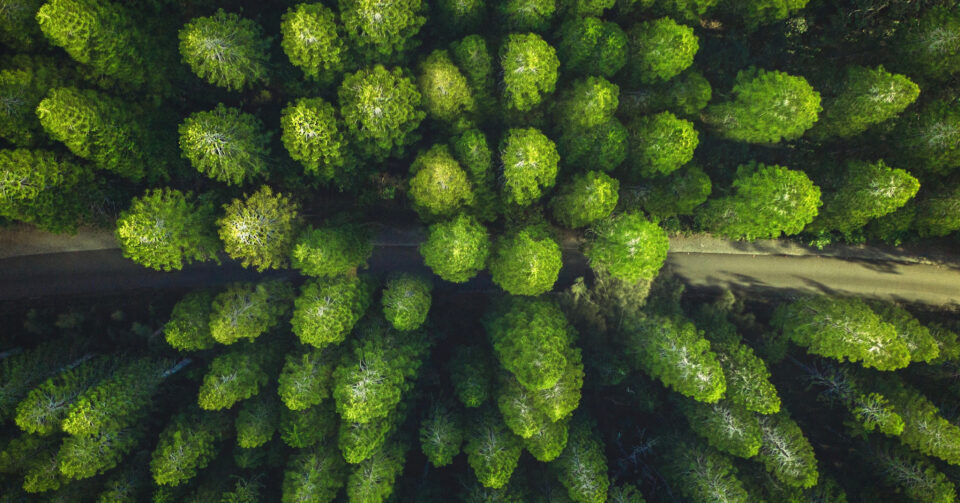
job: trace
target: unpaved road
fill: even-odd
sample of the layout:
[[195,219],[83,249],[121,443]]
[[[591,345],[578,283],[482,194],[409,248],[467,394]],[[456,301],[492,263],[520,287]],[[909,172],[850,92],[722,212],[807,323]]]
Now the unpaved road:
[[[916,254],[874,248],[852,247],[830,251],[826,255],[787,243],[769,242],[747,244],[700,237],[672,239],[667,268],[685,280],[693,288],[731,288],[757,295],[788,296],[805,293],[847,294],[934,305],[960,305],[960,265],[948,255],[933,261]],[[178,272],[165,273],[149,270],[123,258],[108,235],[81,234],[74,237],[59,238],[22,231],[14,235],[4,230],[0,232],[0,300],[24,299],[51,296],[110,293],[119,291],[210,286],[260,277],[256,272],[244,269],[235,263],[193,265]],[[406,231],[386,230],[379,233],[370,266],[372,272],[380,274],[396,270],[427,271],[415,247],[423,235],[416,229]],[[586,270],[586,264],[573,243],[564,243],[564,266],[558,285],[565,285]],[[497,290],[486,274],[464,285],[441,284],[442,289]],[[295,277],[295,271],[268,272],[270,276]]]

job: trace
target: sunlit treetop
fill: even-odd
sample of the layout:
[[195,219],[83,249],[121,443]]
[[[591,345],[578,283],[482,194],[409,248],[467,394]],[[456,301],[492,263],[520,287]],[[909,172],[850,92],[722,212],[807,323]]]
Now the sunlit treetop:
[[522,295],[535,296],[551,290],[557,279],[562,265],[562,256],[559,245],[544,229],[531,226],[514,231],[500,238],[494,246],[489,265],[493,281],[504,290],[513,295]]
[[264,37],[260,26],[252,20],[243,18],[234,13],[228,13],[221,9],[211,16],[194,18],[183,26],[179,33],[181,57],[194,73],[209,83],[233,91],[237,91],[264,83],[268,80],[267,69],[269,54],[270,40]]
[[610,79],[627,63],[628,45],[628,37],[619,25],[610,21],[603,21],[594,17],[578,17],[567,21],[561,26],[557,49],[564,72],[580,75],[595,75]]
[[503,23],[504,27],[510,31],[520,32],[524,31],[543,32],[548,29],[557,8],[557,0],[504,0],[496,2],[496,9],[498,20]]
[[332,82],[334,78],[351,66],[353,58],[344,42],[343,28],[338,22],[336,13],[321,3],[303,3],[292,7],[283,15],[280,28],[282,37],[281,46],[292,64],[301,69],[306,77],[325,83]]
[[538,200],[546,189],[552,187],[555,183],[558,170],[559,155],[554,143],[537,129],[530,128],[510,129],[502,140],[500,148],[503,168],[503,179],[502,196],[506,202],[520,206],[528,206]]
[[472,203],[473,195],[467,175],[445,145],[437,145],[417,156],[410,168],[409,194],[415,210],[420,214],[421,218],[432,219],[454,215],[462,206]]
[[592,268],[603,270],[609,273],[612,277],[635,283],[643,279],[651,280],[656,277],[665,262],[669,245],[667,234],[656,224],[645,219],[641,213],[626,213],[609,218],[594,226],[595,239],[591,241],[585,253],[589,260]]
[[585,79],[575,81],[571,87],[560,94],[557,106],[557,114],[561,124],[566,129],[583,129],[595,127],[611,119],[616,111],[619,103],[619,87],[601,77],[589,77]]
[[242,199],[235,199],[229,204],[224,206],[225,213],[218,221],[220,238],[223,242],[225,251],[233,258],[240,261],[246,267],[254,267],[259,271],[286,266],[300,225],[298,213],[298,205],[282,194],[273,192],[269,186],[264,185],[256,192]]
[[882,65],[875,68],[852,66],[846,69],[846,73],[836,92],[824,96],[823,103],[824,112],[817,123],[807,133],[810,137],[820,140],[833,136],[840,138],[846,138],[865,132],[871,125],[883,122],[896,116],[917,99],[920,93],[920,87],[904,75],[888,73]]
[[340,15],[348,37],[354,46],[369,61],[389,61],[399,54],[414,47],[418,41],[414,38],[426,21],[424,14],[427,6],[420,0],[338,0]]
[[417,82],[423,97],[423,106],[429,116],[436,119],[452,125],[459,124],[463,127],[469,125],[464,116],[475,109],[474,100],[467,79],[452,61],[448,52],[444,50],[437,50],[430,54],[420,66]]
[[323,182],[332,182],[341,187],[348,185],[357,167],[357,161],[345,138],[343,121],[338,117],[335,106],[321,98],[301,98],[282,109],[281,117],[282,143],[292,158],[303,165],[306,173],[317,176]]
[[400,68],[387,69],[380,64],[346,76],[338,91],[341,116],[346,124],[348,137],[353,141],[355,147],[366,157],[382,160],[392,155],[401,155],[407,146],[416,139],[414,132],[426,114],[421,109],[421,96],[413,79]]
[[638,23],[628,30],[630,42],[630,58],[628,67],[631,83],[648,84],[671,79],[690,66],[699,47],[698,39],[691,27],[679,24],[670,18],[662,18],[655,20]]
[[221,103],[212,111],[194,112],[179,126],[181,154],[189,160],[193,167],[210,178],[232,185],[238,185],[266,175],[269,153],[269,141],[271,132],[265,131],[262,123],[255,115],[244,113],[239,109],[225,106]]
[[559,61],[556,54],[556,50],[537,34],[509,34],[502,47],[500,57],[503,72],[504,96],[508,107],[521,111],[529,111],[543,100],[544,96],[553,92],[558,76]]

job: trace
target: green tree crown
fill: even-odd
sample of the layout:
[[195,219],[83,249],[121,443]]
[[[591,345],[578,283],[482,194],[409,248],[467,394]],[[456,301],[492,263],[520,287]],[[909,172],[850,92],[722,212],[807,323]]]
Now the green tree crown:
[[309,228],[303,232],[294,245],[291,258],[292,267],[299,270],[305,275],[317,277],[332,277],[342,274],[347,274],[365,266],[374,249],[368,231],[358,225],[341,225],[316,228]]
[[619,25],[610,21],[604,21],[594,17],[574,17],[561,25],[557,51],[564,71],[577,75],[595,75],[610,79],[626,65],[628,57],[628,37]]
[[528,206],[536,201],[542,196],[544,189],[550,189],[555,183],[560,158],[555,143],[536,128],[509,129],[501,141],[500,156],[503,167],[503,178],[502,197],[506,202],[520,206]]
[[269,147],[271,132],[265,131],[262,123],[255,115],[244,113],[239,109],[225,106],[220,102],[214,110],[193,113],[179,126],[180,146],[183,157],[189,160],[192,166],[201,173],[215,180],[232,185],[240,185],[266,175],[270,153]]
[[212,302],[209,322],[211,338],[222,344],[229,345],[244,339],[251,342],[276,326],[289,311],[293,293],[293,287],[287,282],[277,280],[258,283],[239,283],[232,285],[215,297]]
[[347,128],[347,134],[362,155],[377,160],[382,160],[392,155],[400,156],[406,147],[416,140],[415,131],[426,114],[420,109],[421,96],[413,80],[400,68],[387,69],[380,64],[346,75],[338,91],[341,115]]
[[551,199],[550,204],[554,218],[565,227],[573,229],[583,227],[598,221],[610,215],[616,207],[619,196],[619,182],[604,173],[596,171],[589,171],[575,175],[571,181],[561,187],[557,194]]
[[197,76],[211,84],[232,91],[237,91],[267,82],[267,69],[269,57],[270,39],[264,38],[261,27],[252,20],[243,18],[235,13],[228,13],[221,9],[211,16],[195,18],[185,24],[179,33],[179,49],[183,60]]
[[394,328],[400,331],[408,331],[418,329],[426,320],[431,304],[431,294],[432,286],[429,281],[422,277],[409,274],[399,274],[387,282],[382,293],[382,306],[384,317]]
[[489,266],[494,282],[504,290],[513,295],[535,296],[551,290],[558,277],[562,264],[560,248],[556,241],[539,229],[530,227],[519,230],[499,238],[492,250]]
[[381,60],[385,58],[394,58],[417,45],[416,36],[426,21],[425,12],[427,5],[420,0],[404,0],[396,2],[384,2],[380,0],[338,0],[339,10],[347,35],[355,48],[368,60]]
[[217,221],[219,228],[219,235],[225,250],[231,258],[240,260],[244,267],[253,267],[262,272],[269,268],[286,267],[300,224],[298,213],[298,205],[280,193],[274,194],[269,186],[264,185],[256,192],[242,200],[234,199],[230,204],[224,205],[225,214]]
[[340,276],[335,278],[323,278],[306,282],[301,288],[300,295],[295,299],[292,323],[293,331],[303,343],[319,348],[341,343],[371,304],[372,286],[369,281],[359,277]]
[[691,27],[677,23],[669,17],[637,23],[627,31],[630,43],[630,63],[627,69],[632,83],[646,84],[669,80],[691,66],[695,55],[699,48],[698,38]]
[[663,112],[654,115],[637,117],[627,125],[630,136],[630,147],[629,164],[635,174],[645,177],[654,177],[670,174],[691,160],[699,143],[699,136],[692,122],[678,118],[670,112]]
[[639,213],[631,212],[612,217],[595,225],[594,230],[596,236],[587,246],[585,253],[592,268],[605,271],[615,278],[634,283],[644,280],[652,280],[659,272],[666,260],[669,240],[665,232],[656,224],[647,220]]
[[292,64],[301,69],[307,78],[325,83],[329,83],[338,75],[353,64],[353,58],[344,42],[345,35],[343,27],[339,23],[335,12],[321,3],[302,3],[291,7],[283,14],[280,27],[282,49]]
[[443,280],[458,283],[466,282],[485,268],[491,245],[487,229],[474,217],[462,213],[450,220],[429,225],[426,240],[420,244],[419,250],[424,262],[433,272]]
[[536,33],[508,35],[502,47],[500,57],[503,72],[504,98],[508,108],[524,112],[529,111],[543,100],[544,96],[554,91],[558,75],[559,62],[555,49]]

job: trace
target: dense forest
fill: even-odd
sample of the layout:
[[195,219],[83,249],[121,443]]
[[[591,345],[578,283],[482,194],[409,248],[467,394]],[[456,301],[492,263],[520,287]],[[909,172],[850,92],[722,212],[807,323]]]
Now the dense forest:
[[[706,233],[731,240],[792,239],[817,247],[838,243],[957,244],[960,219],[960,4],[957,0],[432,0],[341,0],[315,4],[291,0],[0,0],[0,228],[26,225],[58,235],[112,228],[123,256],[149,269],[189,275],[192,263],[232,263],[264,274],[260,280],[204,288],[10,302],[0,313],[0,502],[439,502],[950,503],[960,480],[960,315],[945,309],[842,296],[693,291],[664,269],[672,234]],[[414,229],[421,268],[369,269],[369,261],[385,229]],[[557,281],[576,259],[587,265],[566,281]]]

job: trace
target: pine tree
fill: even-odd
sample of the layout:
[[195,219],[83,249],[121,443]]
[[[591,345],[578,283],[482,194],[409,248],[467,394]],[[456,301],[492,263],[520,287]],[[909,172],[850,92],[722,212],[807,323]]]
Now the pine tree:
[[551,422],[545,414],[533,405],[533,393],[517,381],[512,375],[502,374],[499,379],[500,383],[497,392],[497,405],[505,424],[515,435],[522,439],[530,438],[548,426]]
[[891,47],[898,53],[897,64],[912,74],[938,81],[945,81],[960,70],[960,40],[955,35],[960,26],[960,10],[956,7],[939,6],[931,8],[918,18],[906,19],[899,27]]
[[642,189],[636,195],[644,211],[653,217],[661,220],[680,215],[690,215],[694,213],[696,208],[705,202],[712,191],[712,181],[702,169],[692,164],[688,165],[672,173],[666,177],[659,178],[645,182]]
[[263,84],[268,81],[267,68],[269,58],[270,40],[263,36],[261,27],[253,21],[220,9],[212,16],[192,18],[179,32],[179,50],[183,60],[197,76],[211,84],[232,91],[237,91]]
[[333,501],[345,483],[346,475],[346,466],[340,454],[332,442],[328,442],[313,448],[302,450],[288,458],[283,481],[281,502],[286,503],[298,503],[307,502],[328,503]]
[[940,357],[940,348],[936,339],[929,329],[918,320],[907,310],[893,303],[876,301],[869,304],[871,308],[883,321],[891,324],[895,327],[898,338],[904,342],[910,354],[910,362],[924,362],[929,363]]
[[464,75],[470,87],[476,108],[479,113],[477,119],[490,119],[486,116],[492,113],[497,104],[495,96],[496,86],[494,71],[494,59],[489,46],[483,37],[475,34],[454,42],[450,46],[450,54],[458,68]]
[[180,351],[198,351],[212,348],[218,342],[212,337],[209,322],[214,295],[212,291],[198,290],[187,294],[175,305],[167,322],[163,328],[165,339],[171,346]]
[[685,497],[695,503],[714,503],[718,501],[733,503],[747,503],[753,500],[737,476],[737,469],[730,458],[700,443],[681,441],[669,443],[669,450],[664,456],[668,468],[665,473],[672,487]]
[[463,418],[460,410],[451,402],[438,400],[427,410],[420,425],[419,436],[422,451],[432,465],[437,468],[449,465],[460,452],[464,436]]
[[282,16],[280,28],[282,49],[292,64],[301,69],[307,78],[325,84],[331,83],[347,69],[353,66],[355,57],[345,43],[345,30],[334,11],[320,3],[302,3],[290,7]]
[[467,79],[457,67],[446,50],[436,50],[430,54],[420,66],[417,81],[423,100],[423,105],[428,116],[452,127],[453,130],[463,130],[472,124],[469,118],[476,108],[473,96]]
[[367,279],[356,277],[339,277],[337,278],[312,280],[305,283],[301,288],[300,295],[295,299],[292,321],[293,331],[302,342],[321,349],[329,345],[335,345],[343,342],[356,323],[365,313],[371,302],[372,286]]
[[637,23],[628,30],[630,59],[627,67],[628,81],[635,85],[669,80],[690,66],[699,48],[698,39],[692,27],[679,24],[669,17]]
[[452,153],[466,172],[469,179],[473,195],[470,206],[471,213],[483,221],[490,221],[495,219],[500,206],[496,192],[496,175],[493,164],[493,154],[488,144],[486,135],[478,129],[470,129],[452,139],[451,144]]
[[33,49],[41,40],[42,34],[35,20],[37,12],[45,0],[7,0],[4,4],[6,16],[0,17],[0,43],[9,48],[19,51],[27,51]]
[[75,366],[90,358],[91,355],[84,355],[84,346],[68,339],[54,339],[27,350],[0,360],[0,421],[13,417],[19,403],[29,394],[32,389],[43,381],[69,367]]
[[249,400],[244,401],[239,408],[235,421],[235,427],[237,434],[237,443],[239,447],[246,449],[252,449],[262,446],[271,441],[277,430],[279,409],[276,394],[264,392]]
[[524,449],[528,452],[538,461],[546,463],[557,459],[565,449],[568,441],[569,427],[570,419],[566,418],[553,422],[548,421],[541,425],[541,428],[527,438],[522,439]]
[[[66,86],[76,81],[76,76],[73,68],[51,57],[36,55],[18,54],[9,59],[7,67],[0,70],[0,101],[3,105],[0,109],[0,137],[17,147],[32,147],[45,144],[49,141],[34,111],[51,89]],[[3,24],[8,18],[3,18],[0,22],[0,39],[3,35]],[[17,14],[8,12],[12,17]]]
[[630,147],[628,163],[634,176],[650,178],[667,175],[675,171],[693,158],[694,152],[699,143],[699,135],[692,122],[678,118],[670,112],[663,112],[655,115],[638,117],[626,125],[630,135]]
[[937,187],[931,191],[921,195],[916,204],[915,215],[911,223],[912,227],[920,237],[944,237],[960,228],[960,184],[952,186],[948,185]]
[[863,227],[871,220],[889,214],[905,205],[919,190],[920,185],[916,178],[906,171],[889,167],[882,160],[875,163],[851,161],[846,164],[846,170],[837,188],[825,194],[823,198],[824,205],[816,219],[808,225],[807,231],[834,230],[844,233],[849,233]]
[[725,18],[729,18],[737,24],[744,26],[748,32],[753,32],[763,25],[770,24],[786,19],[805,7],[809,0],[720,0],[716,10]]
[[706,107],[713,95],[711,85],[702,74],[695,70],[689,69],[668,81],[644,87],[624,94],[619,112],[624,116],[635,114],[651,114],[664,111],[669,111],[681,117],[689,119],[699,118],[700,111]]
[[484,0],[440,0],[430,3],[432,10],[432,24],[435,28],[443,31],[453,36],[461,36],[468,33],[478,33],[488,17],[488,6]]
[[150,464],[155,484],[162,486],[178,486],[190,481],[215,458],[219,445],[228,434],[229,422],[228,416],[222,414],[191,410],[177,414],[161,433]]
[[22,401],[17,405],[15,421],[21,430],[34,435],[47,436],[60,431],[62,422],[77,399],[87,390],[112,373],[117,366],[104,357],[95,357],[68,368],[44,381],[30,391]]
[[340,357],[339,353],[329,347],[328,349],[307,349],[301,352],[293,352],[286,355],[286,361],[278,378],[278,393],[286,407],[292,410],[302,410],[317,405],[330,396],[330,391],[333,383],[332,376],[333,370]]
[[69,479],[78,480],[87,479],[104,473],[118,466],[125,456],[135,449],[145,435],[145,431],[136,422],[117,429],[103,430],[92,436],[68,436],[64,439],[57,456],[58,463],[60,472]]
[[573,82],[570,88],[562,92],[556,104],[556,115],[559,123],[564,130],[583,130],[598,126],[612,119],[617,109],[619,101],[619,87],[601,77],[588,77]]
[[414,209],[423,220],[433,220],[454,215],[464,206],[472,203],[473,193],[467,174],[452,155],[446,145],[439,144],[418,155],[410,166],[409,195]]
[[960,105],[954,101],[942,100],[933,100],[925,103],[917,111],[905,114],[899,119],[891,137],[893,151],[903,166],[915,167],[927,172],[943,175],[950,173],[960,166],[960,111]]
[[683,399],[677,403],[680,410],[687,420],[691,429],[697,434],[706,439],[710,446],[729,455],[745,458],[750,458],[758,454],[762,443],[762,433],[758,416],[742,407],[727,400],[721,400],[715,403],[704,403],[689,399]]
[[622,164],[628,158],[629,131],[618,119],[614,118],[608,121],[586,130],[576,129],[565,129],[557,141],[557,145],[560,156],[566,166],[584,166],[607,172],[611,172]]
[[323,440],[332,438],[336,433],[338,420],[332,401],[327,401],[320,405],[296,411],[281,407],[280,414],[280,422],[278,426],[281,441],[288,446],[299,449],[316,445]]
[[197,171],[215,180],[231,185],[240,185],[265,176],[270,154],[269,143],[271,132],[263,131],[263,124],[256,116],[242,112],[238,108],[227,107],[220,103],[213,110],[191,114],[179,127],[180,147],[183,155]]
[[559,157],[555,144],[536,128],[508,129],[501,141],[500,148],[503,173],[502,197],[505,202],[521,206],[528,206],[537,201],[542,195],[544,190],[553,187],[557,176]]
[[309,227],[301,234],[293,248],[291,259],[292,268],[298,269],[305,275],[317,277],[333,277],[343,274],[355,273],[358,268],[365,266],[373,251],[373,245],[368,231],[361,226],[348,224],[337,226],[326,226],[318,228]]
[[562,266],[562,259],[559,245],[543,228],[530,226],[515,231],[500,238],[493,248],[489,262],[489,266],[493,281],[505,291],[513,295],[535,296],[548,291],[553,288]]
[[43,230],[51,232],[74,232],[79,224],[90,211],[87,203],[99,193],[99,189],[94,183],[94,176],[89,167],[49,151],[17,149],[13,150],[0,150],[0,216],[32,224]]
[[472,417],[466,433],[466,442],[464,448],[468,461],[478,481],[485,487],[496,489],[504,487],[510,479],[517,466],[522,449],[520,439],[509,430],[495,412],[488,408],[484,408]]
[[239,402],[250,398],[259,394],[269,380],[273,357],[269,349],[257,347],[250,343],[245,343],[242,347],[220,354],[211,361],[198,392],[198,404],[204,411],[217,411],[231,408]]
[[431,304],[431,296],[432,284],[425,278],[410,274],[400,273],[387,281],[382,294],[382,306],[384,317],[398,331],[408,331],[418,329],[426,320]]
[[577,416],[572,422],[566,447],[561,455],[551,464],[557,472],[559,480],[567,489],[571,500],[580,503],[602,503],[607,501],[607,494],[610,483],[607,474],[607,462],[604,452],[604,448],[592,420]]
[[347,129],[347,135],[358,152],[364,157],[380,161],[392,156],[398,157],[404,153],[407,146],[415,142],[417,138],[415,131],[426,114],[421,109],[421,96],[412,78],[401,68],[388,69],[380,64],[346,75],[338,91],[340,112]]
[[614,278],[634,283],[655,278],[666,260],[669,243],[666,233],[657,225],[647,220],[639,213],[630,212],[614,216],[600,222],[593,227],[595,238],[588,243],[584,253],[590,262],[591,268],[604,271]]
[[223,242],[225,250],[230,257],[240,261],[244,267],[253,267],[261,272],[270,268],[278,268],[286,266],[300,224],[298,212],[299,206],[281,193],[275,194],[269,186],[264,185],[252,195],[246,196],[244,200],[234,199],[230,204],[224,205],[225,215],[218,220],[220,238]]
[[595,17],[574,17],[561,24],[557,46],[557,51],[564,71],[576,75],[597,75],[608,79],[613,77],[628,61],[628,37],[618,24],[611,21],[603,21]]
[[406,448],[397,441],[392,441],[385,445],[370,457],[354,467],[352,472],[348,478],[346,486],[346,493],[349,501],[360,503],[380,503],[386,501],[392,493],[397,479],[404,467]]
[[923,457],[913,454],[906,450],[893,448],[887,446],[879,447],[871,446],[864,457],[866,461],[878,467],[885,476],[882,480],[887,485],[902,489],[906,497],[917,503],[937,503],[955,501],[957,497],[956,485],[933,464]]
[[550,201],[550,205],[554,218],[565,227],[574,229],[586,226],[601,220],[610,215],[616,207],[619,197],[619,191],[620,185],[618,180],[598,171],[588,171],[584,173],[577,174],[566,184],[561,186],[557,193]]
[[757,458],[772,475],[781,482],[790,486],[808,488],[816,485],[818,478],[817,462],[812,447],[797,423],[781,412],[775,415],[760,417],[760,426],[763,441]]
[[823,103],[824,112],[815,126],[807,132],[810,137],[821,140],[829,137],[848,138],[864,132],[871,126],[895,117],[918,98],[921,89],[906,76],[887,72],[882,65],[875,68],[852,66],[847,68],[843,79],[833,93],[824,96]]
[[500,59],[503,71],[503,95],[508,109],[524,112],[530,111],[542,101],[545,95],[551,94],[554,90],[558,75],[559,62],[555,49],[537,34],[529,33],[525,34],[509,34],[504,42],[500,52]]
[[516,32],[543,32],[547,31],[556,12],[557,4],[554,0],[507,0],[496,4],[495,9],[497,19],[504,26],[507,31]]
[[213,299],[209,320],[209,328],[212,338],[222,344],[232,344],[242,339],[247,339],[251,342],[277,325],[282,317],[289,311],[289,302],[293,297],[293,290],[291,284],[281,281],[270,281],[257,284],[247,283],[239,283],[232,285]]
[[477,408],[484,404],[490,397],[492,393],[494,367],[490,356],[487,351],[479,346],[459,346],[454,349],[454,353],[449,362],[450,379],[457,397],[467,408]]
[[321,98],[301,98],[284,108],[281,115],[282,143],[291,157],[303,165],[307,174],[316,176],[323,182],[333,182],[339,187],[344,187],[349,184],[358,168],[354,153],[345,140],[343,122],[337,115],[334,106]]
[[462,213],[450,220],[429,225],[426,239],[419,245],[419,251],[426,265],[431,268],[432,272],[444,280],[456,283],[462,283],[469,280],[486,267],[486,263],[491,249],[490,239],[487,229],[473,217]]
[[349,40],[367,61],[392,60],[399,58],[403,53],[416,47],[418,43],[415,37],[426,22],[424,14],[427,5],[420,0],[406,0],[399,2],[386,3],[378,0],[338,0],[339,12]]

